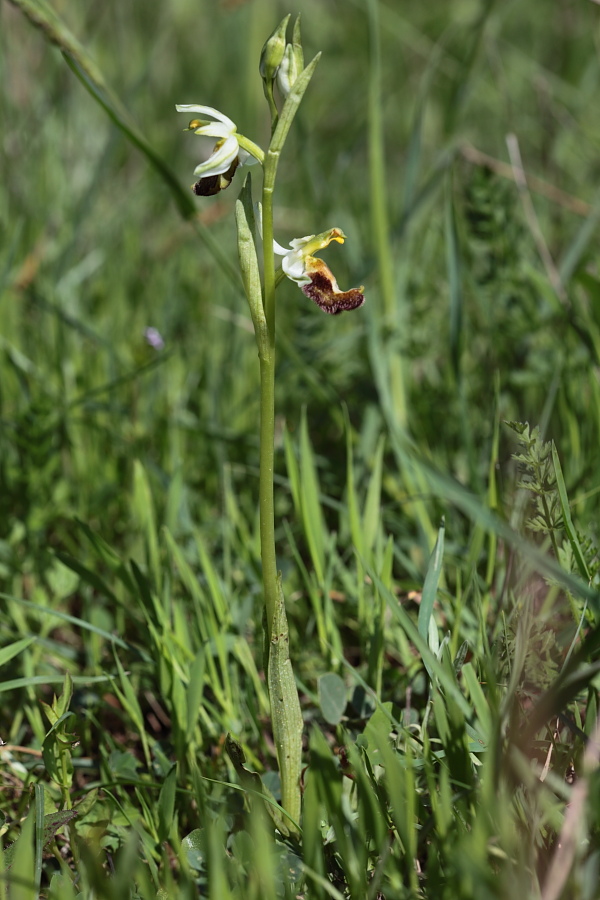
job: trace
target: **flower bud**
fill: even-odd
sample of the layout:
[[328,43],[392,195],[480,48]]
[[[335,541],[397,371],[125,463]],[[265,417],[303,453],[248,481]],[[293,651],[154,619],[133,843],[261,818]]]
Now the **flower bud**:
[[284,100],[286,99],[292,88],[300,72],[298,68],[292,44],[286,44],[284,56],[277,72],[277,85]]
[[265,43],[262,49],[259,66],[259,71],[262,79],[266,82],[272,83],[275,78],[278,69],[283,59],[286,47],[286,30],[290,15],[288,14],[272,33]]

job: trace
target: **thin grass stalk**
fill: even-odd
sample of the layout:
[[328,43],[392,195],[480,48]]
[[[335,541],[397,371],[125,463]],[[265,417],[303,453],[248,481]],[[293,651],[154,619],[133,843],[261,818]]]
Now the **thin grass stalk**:
[[[394,266],[389,237],[390,233],[387,210],[388,183],[386,178],[381,87],[381,74],[382,73],[378,0],[368,0],[367,8],[370,45],[369,84],[369,116],[368,125],[369,147],[369,166],[371,193],[371,216],[381,289],[384,330],[395,333],[397,315],[394,278]],[[402,430],[406,427],[407,418],[406,397],[402,360],[395,347],[394,352],[389,355],[389,372],[392,398],[396,419]]]

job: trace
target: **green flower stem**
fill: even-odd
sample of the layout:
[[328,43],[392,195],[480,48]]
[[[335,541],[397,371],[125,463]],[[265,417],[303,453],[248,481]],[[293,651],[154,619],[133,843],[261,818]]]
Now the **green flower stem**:
[[294,821],[299,821],[301,810],[300,783],[303,721],[289,654],[289,643],[285,605],[277,570],[274,527],[274,427],[275,419],[274,400],[275,378],[275,268],[273,248],[273,192],[280,151],[270,147],[265,158],[263,184],[263,245],[264,317],[266,324],[266,340],[259,344],[261,395],[260,402],[260,485],[259,489],[261,553],[266,617],[265,642],[269,649],[268,662],[268,681],[272,724],[280,774],[282,806]]
[[277,597],[277,568],[275,548],[274,519],[274,492],[273,485],[274,463],[274,395],[275,373],[275,356],[272,351],[267,357],[260,356],[260,481],[259,494],[261,554],[264,596],[266,610],[268,634],[265,639],[270,640]]
[[[261,386],[260,409],[260,530],[265,609],[265,646],[267,650],[267,673],[272,725],[282,787],[282,804],[291,819],[290,823],[275,823],[283,833],[297,832],[301,811],[300,777],[301,768],[303,720],[289,653],[289,635],[280,577],[277,572],[274,533],[273,476],[274,454],[274,386],[275,364],[274,339],[274,315],[271,330],[267,325],[254,238],[254,219],[250,176],[248,176],[236,205],[236,222],[238,233],[238,251],[243,282],[249,304],[259,352]],[[272,298],[275,290],[273,253],[265,254],[265,268]],[[267,173],[266,184],[273,186],[277,162],[274,158]],[[268,229],[272,234],[272,209],[267,199]],[[272,198],[272,189],[266,195]],[[273,302],[270,310],[274,314]]]
[[278,578],[275,545],[273,477],[274,473],[275,379],[275,301],[276,279],[273,246],[273,194],[280,155],[292,122],[318,61],[318,55],[301,74],[287,98],[279,117],[272,116],[273,135],[263,165],[262,214],[263,264],[263,317],[253,312],[259,350],[260,368],[260,475],[259,495],[261,552],[266,623],[266,644],[269,649],[268,678],[272,723],[281,781],[282,805],[295,821],[300,819],[301,805],[300,783],[303,721],[289,654],[289,641],[284,599]]
[[260,415],[260,481],[259,496],[261,552],[268,633],[267,637],[270,641],[277,600],[277,570],[274,533],[274,497],[273,493],[274,445],[275,311],[275,293],[276,283],[273,247],[273,195],[279,159],[290,127],[319,59],[319,53],[300,75],[287,98],[273,134],[263,165],[262,214],[263,246],[263,306],[266,323],[267,339],[259,342],[261,388]]
[[277,571],[274,529],[274,490],[273,485],[274,463],[274,429],[275,419],[274,400],[275,378],[275,267],[273,249],[273,192],[279,154],[273,154],[270,148],[265,157],[263,180],[262,202],[263,212],[263,302],[266,325],[267,339],[259,349],[260,363],[260,483],[259,494],[261,553],[263,573],[263,580],[268,632],[266,639],[270,641],[277,596]]
[[263,82],[264,93],[269,107],[272,125],[272,133],[275,129],[278,121],[278,112],[276,104],[275,104],[273,88],[273,81]]

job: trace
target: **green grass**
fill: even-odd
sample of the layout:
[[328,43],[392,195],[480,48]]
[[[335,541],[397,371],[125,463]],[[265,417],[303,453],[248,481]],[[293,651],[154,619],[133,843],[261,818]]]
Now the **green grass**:
[[[339,225],[349,241],[325,254],[342,288],[365,284],[366,306],[338,317],[325,316],[290,283],[277,290],[276,538],[305,727],[302,835],[285,837],[267,813],[280,799],[264,665],[258,499],[258,359],[236,265],[234,202],[240,186],[198,201],[186,189],[199,158],[174,103],[203,103],[224,110],[250,138],[265,146],[270,125],[257,68],[262,42],[289,8],[270,0],[153,4],[55,2],[54,45],[11,2],[0,3],[1,78],[0,287],[0,759],[2,763],[0,899],[51,898],[271,898],[596,900],[600,859],[597,732],[599,663],[598,524],[600,409],[600,274],[597,261],[599,108],[598,8],[594,3],[392,2],[300,2],[306,59],[324,51],[281,160],[274,229],[279,242]],[[531,191],[519,191],[505,138],[515,134]],[[160,329],[166,347],[155,351],[143,337],[148,325]],[[505,422],[531,423],[517,434]]]

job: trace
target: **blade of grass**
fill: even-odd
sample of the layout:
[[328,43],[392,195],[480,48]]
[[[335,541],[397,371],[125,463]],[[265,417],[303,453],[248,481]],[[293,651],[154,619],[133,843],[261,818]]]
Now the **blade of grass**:
[[572,549],[581,577],[589,584],[590,582],[590,575],[576,531],[571,515],[569,502],[563,475],[559,456],[554,442],[552,442],[552,456],[555,473],[557,490],[558,490],[563,520],[563,525]]
[[[14,602],[37,613],[42,617],[50,616],[55,617],[95,634],[110,642],[118,645],[125,649],[133,649],[132,646],[114,634],[108,632],[80,618],[20,598],[0,593],[0,597]],[[22,643],[28,646],[36,639],[34,637],[21,640],[0,650],[0,666],[17,654],[13,653],[6,659],[3,658],[4,653]],[[19,648],[16,652],[20,652]]]
[[[433,608],[436,597],[443,565],[445,523],[443,518],[438,531],[438,536],[429,563],[423,587],[418,618],[418,630],[423,639],[428,641],[429,646],[435,655],[439,647],[439,639],[436,625],[433,619]],[[428,669],[431,677],[433,673]]]
[[302,514],[305,533],[315,571],[319,584],[323,584],[325,569],[325,529],[321,507],[319,499],[320,493],[317,472],[311,443],[308,432],[306,409],[304,407],[302,415],[300,433],[300,469]]

